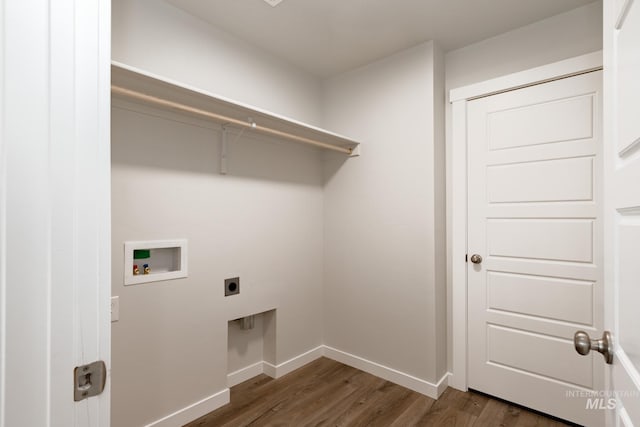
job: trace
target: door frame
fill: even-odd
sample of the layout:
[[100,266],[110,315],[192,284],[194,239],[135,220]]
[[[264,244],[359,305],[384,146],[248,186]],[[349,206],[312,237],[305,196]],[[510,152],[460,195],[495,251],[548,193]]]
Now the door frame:
[[449,101],[452,107],[452,137],[447,146],[447,155],[450,159],[451,172],[447,184],[447,205],[450,209],[449,219],[451,223],[449,240],[448,255],[451,262],[449,285],[449,294],[451,301],[451,318],[450,322],[452,355],[451,368],[452,372],[449,378],[449,385],[459,390],[468,391],[467,308],[467,231],[468,227],[467,186],[468,161],[467,152],[467,103],[472,100],[568,77],[603,69],[603,55],[602,50],[561,61],[458,88],[449,91]]

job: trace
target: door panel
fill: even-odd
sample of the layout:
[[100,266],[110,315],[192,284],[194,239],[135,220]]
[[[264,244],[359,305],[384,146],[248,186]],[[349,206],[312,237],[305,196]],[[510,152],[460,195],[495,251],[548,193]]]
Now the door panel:
[[640,317],[638,310],[640,295],[640,123],[637,116],[640,109],[640,7],[639,1],[625,0],[615,5],[610,2],[604,2],[604,42],[605,62],[608,72],[605,79],[606,98],[605,133],[605,225],[606,262],[605,266],[607,327],[611,330],[615,347],[613,364],[607,371],[609,378],[606,397],[616,400],[608,419],[610,425],[640,426]]
[[[586,358],[576,358],[572,340],[562,339],[544,334],[540,334],[488,324],[488,363],[501,365],[526,374],[531,374],[557,381],[577,385],[588,388],[593,387],[593,371],[591,361]],[[555,363],[548,363],[552,357]]]
[[624,89],[616,91],[617,130],[618,134],[617,143],[618,152],[623,153],[640,139],[640,123],[638,119],[638,111],[640,111],[640,79],[638,79],[638,73],[640,69],[640,49],[638,45],[640,38],[640,8],[631,1],[626,1],[630,4],[628,10],[621,12],[626,15],[623,24],[616,35],[616,86]]
[[[593,319],[593,297],[594,283],[589,281],[561,279],[552,277],[536,276],[521,274],[494,272],[487,272],[488,309],[527,315],[548,319],[560,320],[587,325],[592,325]],[[574,302],[568,306],[562,303],[565,298]]]
[[591,121],[593,114],[593,98],[590,94],[583,97],[573,97],[566,99],[557,99],[552,101],[542,98],[537,104],[521,105],[491,112],[488,116],[489,150],[494,150],[516,148],[526,146],[589,138],[593,137],[593,127]]
[[[487,175],[488,202],[492,204],[497,203],[569,201],[591,201],[593,197],[593,158],[589,157],[529,162],[504,165],[488,166]],[[544,176],[546,180],[540,180],[540,176]]]
[[603,370],[597,355],[581,356],[574,351],[573,335],[578,328],[595,335],[601,334],[603,324],[602,301],[601,147],[600,128],[602,73],[598,71],[470,101],[468,107],[469,174],[468,179],[468,251],[484,256],[482,264],[468,264],[469,387],[584,425],[603,425],[603,411],[593,414],[585,411],[587,399],[585,392],[603,388]]
[[627,356],[636,368],[640,370],[640,340],[638,340],[638,334],[640,330],[640,315],[638,315],[638,304],[640,300],[640,287],[638,283],[640,276],[640,264],[637,259],[640,252],[640,215],[626,215],[619,218],[618,227],[618,245],[619,257],[618,261],[619,305],[619,329],[618,334],[620,345],[625,351]]
[[538,220],[524,219],[499,219],[487,218],[487,254],[494,257],[503,257],[561,261],[592,262],[593,258],[593,221],[581,219],[570,220],[542,219]]

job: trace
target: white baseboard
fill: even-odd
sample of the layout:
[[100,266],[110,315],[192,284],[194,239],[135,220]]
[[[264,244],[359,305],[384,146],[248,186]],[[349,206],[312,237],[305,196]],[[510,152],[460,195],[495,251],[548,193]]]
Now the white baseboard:
[[429,382],[399,371],[342,351],[324,345],[324,356],[374,375],[432,398],[437,399],[447,387],[449,374],[446,374],[435,384]]
[[149,424],[145,427],[177,427],[182,426],[207,414],[229,403],[230,401],[230,391],[228,388],[219,392],[200,401],[188,406],[165,417]]
[[276,365],[263,361],[254,364],[236,371],[227,375],[227,383],[228,387],[232,387],[263,373],[273,378],[279,378],[323,356],[324,346],[319,346],[280,364]]
[[323,356],[324,354],[324,346],[319,346],[280,364],[274,365],[264,361],[264,373],[274,378],[279,378],[311,362]]
[[277,368],[276,366],[272,364],[267,362],[263,362],[263,373],[267,375],[272,378],[277,378],[276,373],[277,375]]
[[263,361],[254,364],[231,373],[227,375],[227,386],[230,388],[263,373],[264,373]]
[[328,346],[323,345],[306,352],[280,364],[276,365],[266,362],[257,363],[237,371],[228,375],[228,386],[231,387],[263,373],[273,378],[279,378],[323,356],[337,361],[385,379],[435,399],[439,397],[449,385],[450,373],[446,373],[436,384],[426,381],[402,372]]
[[[447,373],[435,384],[351,354],[326,346],[320,346],[277,365],[266,362],[259,362],[229,374],[227,377],[228,387],[232,387],[263,373],[274,378],[279,378],[323,356],[369,373],[435,399],[439,397],[448,386],[451,374]],[[223,406],[230,402],[230,390],[228,388],[165,417],[146,426],[147,427],[174,427],[181,426]]]
[[468,389],[466,382],[466,378],[460,376],[456,376],[455,374],[450,372],[449,375],[449,381],[448,379],[449,386],[458,390],[466,392]]
[[452,374],[448,371],[438,382],[436,385],[437,389],[437,395],[439,398],[449,385]]

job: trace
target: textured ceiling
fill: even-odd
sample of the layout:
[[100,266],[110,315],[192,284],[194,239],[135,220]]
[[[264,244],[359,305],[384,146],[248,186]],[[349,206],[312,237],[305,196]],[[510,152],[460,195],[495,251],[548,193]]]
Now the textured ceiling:
[[446,52],[587,4],[594,0],[284,0],[274,8],[262,0],[165,0],[170,3],[200,18],[309,72],[322,77],[334,75],[428,40],[436,40]]

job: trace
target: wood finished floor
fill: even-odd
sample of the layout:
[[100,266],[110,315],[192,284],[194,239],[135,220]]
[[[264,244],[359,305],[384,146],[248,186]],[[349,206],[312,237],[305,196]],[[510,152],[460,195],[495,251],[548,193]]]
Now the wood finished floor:
[[390,426],[399,427],[422,426],[527,427],[551,427],[568,425],[516,406],[473,392],[464,393],[449,387],[437,401],[359,370],[325,358],[321,358],[277,380],[261,375],[231,388],[231,403],[190,423],[185,427],[258,426]]

